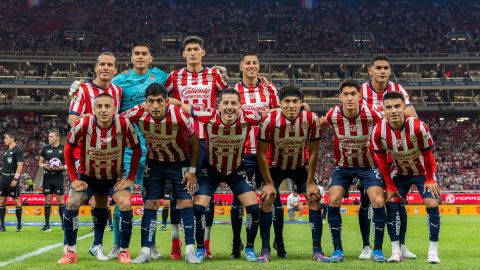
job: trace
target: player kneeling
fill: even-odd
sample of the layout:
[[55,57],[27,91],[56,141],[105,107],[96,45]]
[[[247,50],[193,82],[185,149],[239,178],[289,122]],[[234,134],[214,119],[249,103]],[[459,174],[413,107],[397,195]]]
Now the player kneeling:
[[[108,260],[103,251],[102,243],[103,233],[107,224],[108,206],[108,195],[112,196],[119,207],[121,219],[120,226],[121,235],[119,261],[124,264],[132,263],[128,251],[132,228],[132,220],[131,197],[130,188],[134,181],[141,154],[138,138],[135,129],[127,118],[115,115],[116,109],[112,96],[105,94],[101,94],[95,98],[94,109],[94,115],[82,118],[76,122],[68,135],[68,140],[65,146],[65,159],[71,183],[64,219],[66,247],[64,256],[56,263],[61,264],[68,264],[77,262],[76,243],[79,224],[78,216],[80,204],[94,194],[96,200],[95,213],[96,218],[94,234],[94,243],[90,250],[99,260]],[[126,180],[122,175],[124,150],[126,146],[133,148],[132,162],[129,175]],[[73,151],[77,144],[81,144],[81,150],[80,165],[77,173],[75,166]]]

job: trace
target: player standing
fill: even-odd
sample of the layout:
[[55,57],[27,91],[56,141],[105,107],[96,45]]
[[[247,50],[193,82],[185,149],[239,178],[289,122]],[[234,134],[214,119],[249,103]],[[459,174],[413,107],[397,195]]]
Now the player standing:
[[[234,87],[239,93],[241,98],[241,103],[244,110],[264,113],[279,106],[279,102],[276,89],[272,82],[263,83],[258,75],[260,68],[259,60],[256,54],[252,52],[248,52],[243,55],[240,62],[240,69],[242,77],[242,81],[238,82]],[[256,152],[257,150],[257,140],[258,126],[253,126],[246,140],[245,151],[243,158],[243,163],[250,180],[255,176],[255,183],[258,188],[264,180],[259,169]],[[241,241],[241,232],[243,217],[243,207],[235,196],[231,206],[231,219],[233,235],[232,258],[240,258],[243,245]],[[275,208],[280,213],[274,221],[275,239],[280,242],[276,244],[279,255],[286,254],[281,233],[283,225],[283,208],[279,197],[275,202]]]
[[6,206],[8,196],[12,197],[16,208],[15,212],[17,220],[17,225],[16,232],[22,232],[22,205],[19,197],[20,195],[20,176],[22,172],[24,164],[23,161],[23,151],[20,146],[16,142],[17,136],[12,132],[8,132],[4,134],[4,143],[7,149],[4,153],[2,160],[3,165],[3,169],[1,173],[0,192],[0,232],[6,232],[5,224]]
[[[280,182],[286,178],[292,179],[298,188],[298,192],[305,193],[309,209],[309,217],[312,231],[313,249],[313,260],[320,260],[324,257],[321,247],[322,221],[319,205],[320,197],[318,188],[314,182],[314,177],[317,164],[320,133],[320,123],[317,115],[309,111],[301,110],[303,94],[298,87],[290,85],[282,88],[279,92],[280,108],[267,114],[262,120],[257,137],[258,141],[257,158],[264,180],[261,197],[262,205],[260,222],[262,241],[262,251],[258,261],[265,262],[271,260],[270,249],[270,228],[272,221],[272,204],[277,195]],[[271,146],[272,156],[270,164],[267,159],[266,152]],[[308,165],[308,171],[306,168],[305,151],[308,147],[309,160]]]
[[[121,216],[120,229],[121,234],[120,251],[118,257],[119,261],[123,264],[131,263],[128,249],[131,236],[133,215],[131,207],[131,197],[130,188],[134,181],[136,172],[140,159],[141,151],[135,129],[127,118],[116,115],[117,110],[113,97],[105,93],[96,96],[94,104],[94,115],[85,117],[76,122],[68,135],[68,140],[65,146],[65,158],[71,182],[71,186],[64,215],[65,237],[67,244],[66,251],[62,258],[56,263],[61,264],[68,264],[77,262],[76,241],[79,224],[78,215],[80,204],[94,194],[96,201],[95,214],[96,218],[94,240],[89,252],[102,253],[103,256],[95,256],[100,260],[107,260],[102,248],[103,233],[107,224],[108,206],[108,195],[112,196],[119,207]],[[125,180],[123,173],[123,155],[125,146],[133,148],[133,152],[130,172]],[[77,145],[81,145],[80,152],[80,163],[77,174],[74,158],[74,149]]]
[[[145,94],[147,100],[144,104],[136,106],[124,113],[128,119],[137,124],[145,138],[148,150],[147,157],[148,176],[144,179],[144,212],[141,224],[142,249],[138,257],[133,260],[134,263],[144,263],[150,261],[151,248],[156,228],[157,213],[161,199],[164,194],[164,188],[167,180],[171,181],[173,192],[173,198],[177,199],[177,204],[180,209],[185,229],[186,254],[185,259],[187,263],[201,263],[195,256],[194,243],[194,217],[192,196],[196,181],[195,170],[199,152],[199,140],[189,119],[181,109],[173,105],[168,105],[167,89],[162,85],[155,83],[147,87]],[[188,151],[190,143],[192,151]]]
[[[60,133],[56,130],[51,130],[48,134],[48,144],[42,148],[39,159],[39,165],[44,171],[42,186],[43,186],[43,193],[45,197],[45,224],[41,231],[51,231],[50,225],[51,205],[53,194],[55,194],[57,203],[59,210],[59,214],[62,224],[62,231],[63,229],[63,215],[65,210],[64,193],[64,177],[63,173],[67,169],[64,160],[64,145],[60,144]],[[54,164],[56,160],[58,164]]]
[[[426,207],[430,242],[427,262],[432,263],[440,263],[438,252],[438,242],[440,227],[440,217],[438,205],[440,194],[440,189],[435,178],[436,164],[433,154],[433,141],[428,128],[426,124],[416,118],[405,116],[406,105],[404,96],[399,93],[392,92],[384,94],[383,105],[385,118],[374,127],[371,137],[379,167],[386,183],[387,225],[392,245],[392,255],[388,262],[400,262],[402,258],[402,251],[400,245],[400,221],[399,214],[400,200],[405,198],[412,185],[416,186]],[[387,152],[394,162],[391,170],[387,162]]]
[[361,96],[359,90],[359,84],[354,80],[350,78],[343,81],[339,87],[341,104],[329,110],[325,117],[325,122],[332,130],[334,134],[334,149],[335,165],[329,186],[328,222],[330,227],[334,249],[332,256],[328,262],[342,262],[344,257],[341,239],[342,221],[340,209],[344,195],[356,177],[360,179],[370,199],[374,213],[373,217],[375,246],[372,255],[373,261],[382,262],[386,261],[382,251],[386,218],[384,203],[384,184],[375,164],[374,155],[370,146],[369,138],[374,125],[382,119],[381,114],[372,108],[360,103]]
[[[183,42],[183,56],[186,60],[186,67],[172,72],[169,76],[165,85],[170,92],[170,96],[187,104],[193,106],[201,106],[207,108],[215,108],[217,93],[226,88],[227,84],[218,70],[214,68],[207,67],[202,64],[202,60],[206,53],[204,49],[204,41],[200,37],[194,36],[187,36]],[[206,157],[206,134],[202,123],[195,121],[194,127],[200,139],[200,155],[196,166],[197,178],[198,178],[201,166]],[[206,212],[205,246],[207,253],[207,258],[212,258],[210,250],[210,233],[213,222],[214,214],[214,203],[213,197]],[[172,252],[171,257],[177,259],[181,257],[180,248],[180,240],[178,240],[178,228],[172,227]],[[174,209],[173,204],[170,208]]]
[[[408,93],[400,84],[390,81],[392,69],[390,63],[390,59],[384,55],[375,55],[371,60],[368,72],[371,80],[362,84],[361,89],[361,93],[363,100],[368,106],[373,108],[380,112],[383,111],[382,101],[384,93],[393,92],[399,92],[404,96],[406,105],[406,115],[417,118],[416,112],[412,104],[410,103]],[[362,252],[359,257],[361,259],[371,259],[372,249],[371,251],[369,238],[370,232],[370,219],[369,214],[370,202],[365,190],[360,180],[358,187],[360,194],[359,221],[360,229],[364,246]],[[401,226],[401,243],[402,255],[404,258],[415,259],[416,255],[409,251],[405,244],[405,238],[407,226],[407,214],[405,204],[402,204],[400,208],[400,217],[402,221]]]

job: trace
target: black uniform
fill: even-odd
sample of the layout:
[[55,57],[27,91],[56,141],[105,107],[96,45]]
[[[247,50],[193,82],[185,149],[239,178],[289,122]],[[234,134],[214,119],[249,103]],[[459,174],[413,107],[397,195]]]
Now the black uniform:
[[23,151],[17,144],[11,149],[6,150],[3,156],[3,167],[0,184],[0,196],[10,196],[14,198],[18,198],[20,194],[20,179],[18,179],[16,187],[10,187],[11,182],[15,175],[18,166],[17,163],[19,162],[23,162]]
[[[50,194],[63,195],[64,193],[64,171],[53,171],[45,170],[43,178],[43,193],[46,195]],[[64,159],[64,151],[63,153],[64,145],[60,144],[57,148],[50,145],[43,147],[40,154],[47,162],[54,158],[58,158],[62,164],[65,164]]]

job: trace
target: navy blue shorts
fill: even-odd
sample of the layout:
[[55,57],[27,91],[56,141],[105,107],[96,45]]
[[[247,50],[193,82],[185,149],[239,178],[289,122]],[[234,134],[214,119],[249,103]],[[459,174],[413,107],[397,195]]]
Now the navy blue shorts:
[[429,198],[433,198],[432,194],[431,194],[430,190],[426,190],[425,195],[424,192],[425,188],[424,184],[426,179],[425,176],[397,176],[393,178],[395,185],[397,188],[402,198],[406,198],[407,194],[409,191],[412,185],[416,186],[420,195],[421,195],[422,199]]
[[[101,180],[85,175],[81,174],[79,176],[79,180],[84,181],[88,184],[87,188],[85,191],[89,197],[93,196],[95,194],[100,194],[112,196],[115,192],[114,187],[117,182],[117,179]],[[70,189],[74,189],[71,186],[70,184]]]
[[333,171],[329,187],[336,186],[343,186],[345,190],[348,190],[355,178],[357,178],[362,182],[362,186],[366,191],[370,187],[378,186],[384,188],[385,186],[383,179],[379,170],[375,168],[364,168],[342,167],[335,167]]
[[[250,180],[254,180],[253,182],[254,184],[254,188],[259,188],[263,182],[263,177],[261,173],[260,169],[258,165],[257,155],[250,155],[244,154],[242,162],[246,171],[247,171],[247,175]],[[252,178],[255,177],[255,179]]]
[[281,170],[277,168],[274,167],[270,168],[270,173],[276,189],[277,189],[277,193],[280,185],[284,179],[290,179],[294,182],[297,187],[297,192],[300,193],[305,193],[306,191],[306,185],[308,174],[307,170],[304,166],[296,170]]
[[183,177],[183,168],[189,167],[189,162],[185,161],[180,163],[172,162],[165,162],[147,159],[148,171],[147,175],[144,180],[144,200],[158,200],[164,198],[165,190],[165,185],[168,179],[171,183],[171,191],[175,199],[184,200],[192,200],[192,196],[184,188],[184,184],[182,183]]
[[204,162],[208,162],[207,157],[207,152],[206,139],[201,139],[199,140],[200,146],[199,157],[196,164],[196,171],[197,181],[201,171],[203,164],[204,166]]
[[17,185],[14,187],[10,187],[10,184],[14,177],[14,173],[10,174],[12,175],[4,175],[6,174],[1,175],[0,186],[0,196],[5,197],[9,196],[15,199],[20,197],[20,181],[17,181]]
[[248,177],[244,166],[240,165],[237,170],[228,175],[224,175],[218,171],[207,162],[205,162],[203,167],[203,171],[198,178],[198,190],[194,195],[204,195],[208,196],[213,197],[216,190],[218,186],[221,182],[225,182],[230,188],[235,196],[238,196],[244,193],[253,191],[255,192],[252,182]]

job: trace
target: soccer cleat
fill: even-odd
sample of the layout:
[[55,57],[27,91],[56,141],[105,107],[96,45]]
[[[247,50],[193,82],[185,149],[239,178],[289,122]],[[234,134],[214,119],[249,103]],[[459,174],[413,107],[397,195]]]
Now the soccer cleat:
[[365,246],[362,251],[363,252],[359,255],[359,259],[362,260],[370,260],[372,255],[372,250],[370,246]]
[[60,265],[67,264],[77,263],[78,259],[77,254],[68,250],[67,250],[60,260],[57,261],[57,264],[62,264]]
[[439,258],[438,253],[434,252],[430,252],[429,251],[428,256],[427,262],[430,264],[438,264],[440,263],[440,259]]
[[117,258],[119,253],[119,247],[115,245],[114,245],[111,250],[107,257],[108,257],[109,261],[110,260]]
[[185,262],[187,263],[194,264],[198,264],[202,262],[197,256],[193,250],[189,251],[190,252],[185,253]]
[[170,258],[173,260],[180,260],[182,257],[181,251],[182,241],[178,239],[173,239],[172,242],[172,246]]
[[23,230],[21,224],[19,227],[17,224],[16,232],[22,232]]
[[235,259],[241,258],[241,252],[244,248],[244,245],[241,241],[239,244],[233,244],[232,247],[232,252],[230,258]]
[[207,260],[208,259],[213,259],[213,257],[211,253],[210,244],[210,240],[205,240],[204,242],[206,253]]
[[167,231],[167,226],[165,225],[163,225],[160,227],[160,231]]
[[44,225],[41,230],[41,231],[46,232],[47,232],[51,231],[51,227],[48,225]]
[[257,258],[255,252],[253,248],[246,248],[245,251],[245,256],[246,260],[252,262],[256,262],[257,260]]
[[196,254],[196,258],[197,256],[198,260],[203,261],[205,259],[206,255],[206,249],[204,248],[197,248]]
[[407,245],[401,245],[401,254],[403,258],[408,259],[415,259],[418,257],[415,254],[408,250],[409,249],[405,246]]
[[329,262],[329,258],[325,256],[321,249],[317,247],[313,249],[313,254],[312,259],[316,261],[323,262]]
[[338,250],[334,250],[334,251],[332,255],[329,259],[329,262],[336,263],[338,263],[343,262],[344,258],[344,255],[343,250]]
[[151,259],[157,260],[162,258],[162,257],[159,251],[156,246],[153,246],[151,249],[150,255]]
[[133,258],[132,263],[136,264],[140,264],[149,262],[151,259],[151,258],[150,254],[144,253],[145,252],[140,252],[138,256],[134,259]]
[[392,263],[398,263],[402,261],[401,253],[392,253],[392,255],[387,261],[387,262]]
[[261,254],[261,256],[257,258],[257,262],[264,263],[266,263],[270,261],[271,259],[271,253],[269,249],[262,249]]
[[129,254],[128,250],[123,250],[119,252],[118,257],[120,263],[123,264],[131,264],[132,262],[132,261]]
[[100,244],[98,245],[92,245],[89,250],[89,252],[92,256],[96,257],[97,260],[102,261],[106,261],[110,259],[104,254],[103,246]]
[[275,239],[274,238],[273,247],[277,252],[277,257],[280,258],[286,258],[288,257],[288,253],[286,251],[285,246],[283,242],[277,243],[277,240]]
[[378,250],[373,250],[372,254],[371,252],[371,257],[373,261],[378,262],[379,262],[383,263],[387,261],[387,260],[384,255],[382,250],[380,249],[376,249]]

